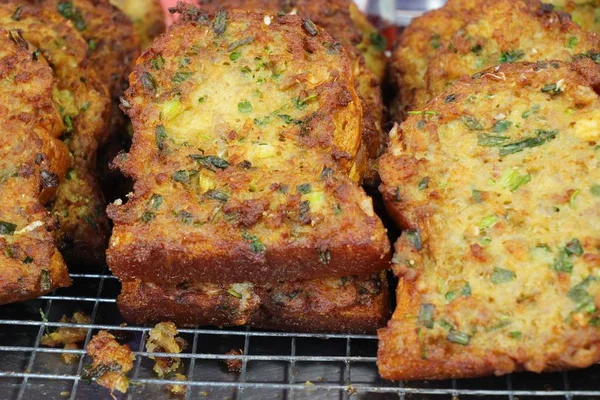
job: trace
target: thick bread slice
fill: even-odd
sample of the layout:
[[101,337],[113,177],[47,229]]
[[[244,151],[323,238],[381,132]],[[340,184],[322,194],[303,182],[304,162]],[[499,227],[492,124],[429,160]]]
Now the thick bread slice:
[[134,132],[132,151],[115,162],[136,181],[135,190],[125,205],[110,205],[109,214],[116,223],[107,256],[112,271],[123,280],[141,278],[154,282],[269,282],[374,273],[387,267],[390,248],[385,229],[373,210],[371,199],[351,179],[355,156],[360,145],[361,106],[356,94],[350,63],[343,48],[334,46],[335,41],[325,32],[296,16],[274,16],[237,11],[219,13],[212,21],[190,12],[184,21],[156,41],[137,63],[124,106],[133,122]]
[[24,38],[40,49],[41,54],[50,61],[57,83],[54,93],[54,100],[58,103],[64,123],[63,140],[71,153],[71,169],[57,191],[56,200],[52,206],[52,213],[58,227],[54,232],[56,243],[68,262],[99,265],[103,263],[109,228],[108,220],[105,214],[105,203],[94,174],[98,145],[105,140],[109,132],[108,128],[110,96],[106,85],[99,80],[87,56],[89,46],[74,26],[57,12],[17,2],[0,5],[0,25],[8,29],[20,29]]
[[430,99],[442,92],[455,80],[465,75],[472,75],[482,70],[502,63],[547,60],[571,61],[580,54],[600,51],[600,37],[584,30],[572,22],[569,15],[555,11],[553,7],[536,0],[503,0],[491,2],[483,0],[450,0],[443,8],[429,12],[415,20],[402,34],[392,57],[393,76],[399,95],[392,112],[397,121],[401,121],[409,111],[420,111]]
[[328,33],[345,48],[353,64],[357,92],[360,97],[363,108],[362,141],[357,163],[363,182],[367,184],[375,184],[378,180],[375,165],[375,159],[381,155],[387,139],[382,127],[385,109],[383,102],[380,84],[383,78],[387,59],[384,54],[385,40],[351,0],[293,0],[199,0],[200,9],[212,15],[221,9],[263,10],[271,15],[276,15],[281,11],[288,13],[295,12],[303,18],[309,19]]
[[0,29],[0,95],[2,99],[0,109],[0,120],[2,127],[0,138],[0,196],[3,200],[0,204],[0,304],[26,300],[49,292],[59,287],[67,286],[71,283],[63,260],[54,243],[47,224],[48,215],[40,199],[42,193],[54,189],[64,177],[69,161],[67,148],[55,137],[63,126],[56,104],[52,101],[52,91],[55,83],[52,71],[43,57],[23,39],[19,31]]
[[118,301],[119,310],[126,321],[137,324],[151,324],[167,320],[172,321],[178,326],[200,326],[204,325],[227,326],[249,325],[255,328],[309,332],[350,333],[374,333],[376,329],[384,325],[389,315],[389,296],[385,273],[366,278],[328,278],[309,281],[283,282],[270,285],[254,285],[250,282],[225,285],[209,284],[194,284],[170,287],[139,281],[123,282],[123,288]]
[[379,163],[383,184],[380,189],[393,217],[405,230],[396,245],[393,267],[400,280],[397,294],[398,306],[388,327],[379,331],[379,370],[385,379],[434,379],[468,377],[525,370],[537,372],[588,366],[600,360],[600,97],[600,66],[585,56],[572,65],[558,62],[507,64],[461,80],[433,100],[420,115],[410,116],[400,129],[392,131],[390,147]]

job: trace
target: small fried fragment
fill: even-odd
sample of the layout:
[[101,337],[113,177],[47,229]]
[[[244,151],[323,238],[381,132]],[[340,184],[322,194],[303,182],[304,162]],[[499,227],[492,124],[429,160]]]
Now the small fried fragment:
[[[76,344],[85,341],[87,335],[88,329],[84,328],[59,327],[54,332],[44,335],[41,340],[42,345],[50,347],[58,347],[62,345]],[[71,318],[69,318],[65,315],[58,321],[62,323],[83,324],[91,324],[91,317],[83,312],[75,312]]]
[[93,359],[92,364],[86,367],[83,374],[83,379],[94,380],[100,385],[108,388],[111,392],[116,390],[125,394],[129,386],[129,381],[126,375],[133,367],[133,363],[135,356],[128,346],[119,344],[113,335],[104,330],[100,330],[90,341],[86,348],[87,355]]
[[[153,353],[157,352],[174,353],[180,353],[188,346],[185,340],[177,336],[178,332],[176,325],[171,322],[160,322],[156,326],[150,330],[148,340],[146,344],[146,351]],[[153,370],[158,376],[162,378],[175,372],[182,366],[180,357],[149,357],[156,361]]]
[[[241,372],[243,363],[241,359],[242,358],[229,358],[231,359],[227,359],[223,360],[226,367],[229,372]],[[240,356],[243,355],[243,350],[239,349],[233,349],[226,353],[226,355],[236,356]]]
[[[187,391],[187,385],[179,384],[167,384],[167,389],[170,393],[174,395],[181,396],[185,395]],[[186,381],[186,376],[180,373],[175,373],[172,379],[180,381]]]

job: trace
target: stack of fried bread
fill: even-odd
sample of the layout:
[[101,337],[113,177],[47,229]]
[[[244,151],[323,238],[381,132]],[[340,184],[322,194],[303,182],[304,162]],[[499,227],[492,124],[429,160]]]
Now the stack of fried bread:
[[392,268],[399,278],[396,310],[386,329],[379,330],[379,370],[385,379],[434,379],[468,377],[525,370],[540,372],[588,366],[600,360],[600,94],[600,37],[575,25],[568,15],[534,0],[500,1],[450,0],[446,6],[417,19],[403,34],[394,55],[394,74],[399,91],[394,115],[409,117],[391,132],[389,147],[380,161],[381,189],[389,213],[404,230],[396,245]]
[[0,303],[7,303],[35,297],[70,283],[63,260],[82,269],[103,266],[110,228],[96,172],[97,151],[120,130],[125,128],[123,115],[118,109],[118,98],[127,85],[127,76],[140,52],[138,35],[127,16],[104,0],[43,1],[39,0],[18,1],[0,0],[0,25],[3,29],[3,90],[7,100],[2,108],[2,118],[5,131],[1,144],[0,189],[6,201],[0,212],[0,242],[2,247],[0,269]]
[[112,271],[124,284],[117,304],[126,320],[138,323],[170,320],[179,325],[249,325],[263,328],[339,332],[372,332],[386,320],[388,309],[387,282],[382,271],[388,267],[390,252],[386,231],[373,209],[372,201],[359,186],[365,170],[358,155],[363,143],[363,105],[357,92],[352,60],[343,46],[318,25],[292,14],[219,9],[211,18],[195,7],[179,4],[176,10],[182,15],[179,22],[150,46],[137,63],[122,107],[132,120],[134,131],[132,150],[115,161],[122,171],[134,179],[135,189],[126,202],[110,205],[108,211],[115,225],[106,258]]

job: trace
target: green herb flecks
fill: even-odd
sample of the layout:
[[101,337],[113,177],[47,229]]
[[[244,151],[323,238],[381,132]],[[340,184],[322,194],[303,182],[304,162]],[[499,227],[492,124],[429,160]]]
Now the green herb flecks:
[[478,204],[483,202],[483,192],[475,189],[473,189],[472,192],[472,198],[474,202]]
[[216,156],[208,155],[199,155],[193,154],[189,156],[189,157],[198,163],[203,167],[212,171],[215,171],[215,169],[225,169],[229,167],[229,162],[222,158]]
[[154,69],[157,70],[161,70],[165,63],[164,57],[163,59],[162,55],[158,54],[151,60],[151,64]]
[[182,83],[188,80],[193,74],[192,72],[183,72],[179,71],[181,72],[177,72],[172,76],[171,81],[174,83]]
[[0,221],[0,235],[13,235],[17,227],[17,225],[15,224],[3,221]]
[[319,250],[318,253],[319,257],[319,261],[323,264],[329,264],[331,261],[331,255],[329,250],[327,249],[323,250]]
[[514,170],[507,170],[500,178],[498,182],[501,186],[513,192],[531,181],[531,175],[529,174],[521,175],[518,171]]
[[151,211],[144,211],[141,216],[140,219],[142,222],[147,223],[151,222],[155,217],[155,213]]
[[172,176],[173,181],[182,183],[187,184],[191,183],[190,182],[190,178],[189,174],[187,170],[180,170],[173,173]]
[[492,129],[493,133],[501,133],[505,132],[512,126],[512,122],[507,120],[500,120],[495,123]]
[[252,112],[253,108],[253,107],[250,101],[246,100],[242,100],[244,101],[239,102],[237,107],[240,112],[244,113],[248,113]]
[[166,148],[166,143],[168,136],[165,127],[162,125],[158,125],[155,130],[155,140],[157,148],[159,152],[159,154],[162,154]]
[[568,38],[566,45],[567,48],[572,49],[576,47],[579,42],[579,40],[576,36],[572,36]]
[[253,253],[257,254],[261,254],[265,252],[266,248],[263,243],[261,243],[256,235],[249,234],[245,232],[241,235],[243,239],[250,242],[250,249]]
[[164,198],[159,194],[153,194],[150,199],[150,205],[154,210],[158,210],[161,205],[163,204]]
[[542,87],[541,90],[544,93],[548,93],[554,96],[558,95],[558,94],[562,93],[562,90],[558,83],[551,83],[553,84],[548,84]]
[[590,275],[573,287],[568,291],[567,295],[569,299],[576,303],[576,310],[587,310],[591,311],[595,310],[594,301],[594,297],[588,293],[588,289],[591,283],[597,280],[597,278]]
[[303,194],[307,194],[311,192],[312,190],[312,188],[310,184],[309,183],[305,183],[298,185],[297,188],[296,188],[299,193]]
[[470,336],[467,334],[463,332],[452,329],[448,334],[447,336],[447,340],[453,343],[459,344],[465,346],[469,344],[470,340]]
[[421,304],[420,309],[418,316],[418,325],[423,326],[429,329],[433,329],[434,325],[434,317],[435,307],[433,304],[425,303],[426,304]]
[[40,290],[45,292],[50,290],[52,286],[51,281],[50,273],[48,270],[42,269],[40,272]]
[[575,238],[566,244],[565,248],[565,252],[569,255],[582,256],[584,252],[580,242],[579,240]]
[[496,284],[500,284],[509,282],[513,281],[516,277],[516,275],[513,271],[496,267],[495,267],[493,271],[491,279],[492,283]]
[[72,1],[68,1],[64,2],[57,3],[57,10],[63,17],[72,21],[75,27],[78,31],[82,31],[86,29],[87,25],[83,17],[81,12],[75,7],[73,5]]
[[489,215],[481,220],[478,224],[478,227],[483,230],[486,230],[496,225],[499,221],[498,217],[494,215]]
[[513,339],[520,339],[522,335],[523,334],[519,331],[512,331],[508,333],[508,336]]
[[424,190],[428,188],[430,183],[430,179],[429,177],[425,177],[421,179],[418,184],[418,189],[420,190]]
[[456,96],[455,94],[451,94],[447,96],[446,97],[444,101],[446,104],[455,102],[456,100]]
[[219,201],[220,202],[225,203],[229,200],[229,196],[225,193],[221,191],[217,190],[209,190],[206,194],[207,197],[213,200]]
[[251,36],[243,38],[231,43],[228,47],[228,51],[231,52],[241,47],[251,43],[254,41],[254,36]]
[[325,166],[322,171],[319,178],[321,180],[325,180],[330,178],[333,177],[334,171],[333,169],[326,166]]
[[308,96],[306,98],[296,97],[293,98],[293,104],[296,109],[301,110],[305,110],[308,102],[316,98],[318,96],[316,93]]
[[23,8],[23,6],[22,5],[18,5],[16,9],[11,16],[11,19],[15,21],[20,21],[21,16]]
[[459,119],[464,124],[471,130],[483,130],[484,128],[480,121],[475,118],[474,116],[466,115],[461,115]]
[[436,50],[440,48],[441,44],[440,40],[441,38],[442,37],[438,34],[434,34],[431,38],[429,43],[432,48]]
[[536,136],[527,138],[517,142],[510,143],[506,143],[509,138],[502,136],[495,136],[484,134],[478,136],[478,143],[480,146],[491,147],[499,147],[499,155],[502,157],[520,152],[526,149],[540,146],[551,140],[555,139],[560,131],[556,130],[547,130],[539,129],[534,132]]
[[228,14],[226,10],[219,10],[216,14],[213,21],[212,28],[213,30],[216,34],[218,36],[222,35],[226,30],[227,26],[227,22]]
[[378,51],[385,51],[387,47],[387,39],[378,32],[374,32],[370,34],[370,42],[373,47]]
[[513,63],[519,60],[524,57],[525,53],[523,51],[519,50],[514,50],[512,51],[508,51],[502,52],[499,58],[499,61],[501,64],[506,63]]
[[231,288],[230,287],[227,291],[227,293],[236,298],[241,299],[242,299],[242,295],[233,289]]
[[142,86],[154,94],[156,93],[156,88],[157,88],[155,79],[154,78],[149,72],[144,72],[143,74],[142,72],[140,79]]
[[32,257],[28,256],[27,255],[23,261],[24,264],[30,264],[34,262],[34,259]]
[[583,249],[579,240],[575,238],[570,241],[563,247],[559,248],[558,255],[553,263],[552,268],[556,271],[560,273],[572,273],[574,265],[571,259],[572,256],[579,256],[583,255]]
[[593,196],[598,197],[600,197],[600,185],[598,184],[593,184],[590,188],[590,192]]
[[522,117],[523,119],[527,119],[528,118],[533,114],[538,113],[541,108],[541,106],[539,105],[533,105],[530,109],[524,112],[523,111]]
[[282,114],[276,116],[283,120],[283,122],[289,125],[289,124],[300,125],[304,123],[304,121],[297,119],[295,119],[288,115]]
[[303,25],[306,30],[311,36],[315,36],[318,34],[318,30],[316,26],[310,19],[307,19],[304,21],[304,25]]
[[403,234],[406,238],[413,246],[417,251],[421,251],[423,247],[422,248],[422,243],[421,236],[418,230],[405,230]]
[[501,146],[506,143],[506,141],[510,140],[510,138],[505,136],[501,136],[485,134],[482,134],[478,135],[478,144],[479,146],[490,147],[496,147]]

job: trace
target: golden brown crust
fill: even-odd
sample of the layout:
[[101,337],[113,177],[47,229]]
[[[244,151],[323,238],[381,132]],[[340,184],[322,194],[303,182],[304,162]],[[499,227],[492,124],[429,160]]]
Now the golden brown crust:
[[167,320],[175,322],[179,326],[199,326],[203,325],[232,326],[246,325],[262,329],[287,330],[309,332],[354,333],[374,333],[377,328],[383,326],[389,314],[388,287],[384,272],[380,277],[360,278],[329,278],[310,281],[284,282],[271,285],[233,284],[227,285],[201,284],[169,288],[139,281],[123,282],[123,289],[118,301],[120,312],[127,321],[138,324],[144,324]]
[[[360,139],[360,103],[355,92],[349,62],[343,49],[329,50],[334,40],[321,30],[313,37],[298,16],[273,17],[267,26],[263,15],[238,11],[220,15],[216,24],[200,18],[197,23],[185,22],[172,28],[169,35],[160,37],[137,63],[127,96],[127,111],[133,122],[135,134],[131,153],[116,160],[122,170],[136,180],[135,191],[124,206],[111,205],[108,213],[116,224],[107,256],[112,271],[124,281],[142,277],[149,281],[177,283],[185,282],[277,281],[371,273],[387,268],[389,245],[382,223],[373,212],[371,199],[349,178]],[[208,58],[212,60],[210,69],[204,61]],[[214,40],[218,46],[205,47]]]
[[[99,144],[105,140],[109,132],[108,128],[110,97],[107,87],[99,80],[87,55],[88,45],[71,22],[66,20],[56,12],[28,5],[14,3],[0,5],[0,22],[5,28],[22,30],[24,38],[40,49],[42,55],[50,60],[57,82],[54,92],[54,99],[59,105],[63,119],[66,123],[63,138],[71,153],[71,170],[67,171],[66,187],[60,189],[52,209],[52,214],[56,221],[55,240],[67,260],[92,265],[103,259],[104,252],[108,238],[108,221],[104,211],[105,205],[102,193],[98,188],[93,171],[96,166],[96,154]],[[18,9],[17,17],[13,18]]]
[[381,191],[390,214],[405,231],[395,245],[394,270],[400,279],[397,294],[397,309],[387,327],[379,331],[379,370],[385,379],[434,379],[470,377],[526,370],[538,372],[585,367],[600,360],[600,263],[598,225],[600,221],[600,170],[596,168],[600,155],[599,138],[600,98],[593,88],[597,87],[600,68],[588,55],[575,63],[547,62],[507,64],[479,73],[473,78],[463,77],[433,101],[420,114],[409,117],[400,128],[392,130],[390,147],[380,161]]
[[95,379],[98,384],[111,390],[111,393],[115,390],[125,393],[130,385],[126,375],[133,367],[133,363],[135,356],[128,346],[119,344],[116,340],[114,336],[107,331],[102,330],[92,337],[86,348],[87,355],[93,359],[92,364],[87,366],[83,374],[84,378],[91,379]]
[[408,111],[421,110],[429,100],[443,91],[454,81],[464,75],[470,75],[495,65],[507,62],[549,60],[571,61],[576,55],[600,49],[600,37],[584,31],[572,21],[567,14],[558,12],[536,0],[508,0],[489,2],[478,0],[456,0],[448,2],[442,9],[432,11],[417,19],[403,32],[393,56],[393,76],[399,94],[393,107],[393,115],[397,121],[402,121]]
[[55,83],[52,71],[44,59],[24,40],[19,32],[0,29],[0,94],[3,99],[0,114],[2,133],[0,137],[0,196],[3,200],[0,205],[0,305],[34,298],[71,283],[64,263],[47,229],[47,213],[40,201],[43,190],[55,189],[64,176],[68,160],[67,150],[55,137],[62,124],[56,105],[52,100],[52,89]]
[[576,0],[545,0],[542,2],[554,5],[557,10],[570,13],[573,21],[584,29],[584,30],[600,34],[600,0],[589,0],[584,1]]
[[110,0],[110,3],[122,10],[133,22],[141,41],[142,50],[146,48],[152,43],[152,41],[166,30],[165,17],[160,0]]
[[261,10],[276,15],[279,11],[290,12],[297,12],[301,17],[309,19],[326,31],[344,47],[352,61],[357,91],[360,95],[363,106],[362,139],[360,154],[359,169],[364,183],[372,185],[378,180],[377,173],[374,167],[374,161],[383,151],[386,139],[382,126],[385,109],[380,86],[387,60],[384,53],[385,41],[378,32],[352,2],[348,0],[322,1],[306,0],[254,0],[250,1],[236,0],[199,0],[201,11],[214,15],[220,9],[230,9]]

